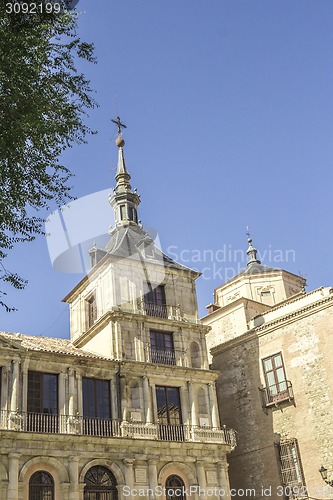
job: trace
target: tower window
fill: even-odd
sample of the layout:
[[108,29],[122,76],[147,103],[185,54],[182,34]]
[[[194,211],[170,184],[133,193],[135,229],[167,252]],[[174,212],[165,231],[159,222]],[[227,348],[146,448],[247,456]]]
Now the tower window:
[[136,223],[137,223],[137,212],[135,208],[130,206],[129,209],[129,219]]
[[121,205],[120,208],[120,216],[121,220],[125,220],[127,219],[126,206],[127,205]]
[[87,301],[87,310],[88,328],[89,328],[94,324],[97,318],[97,306],[95,294],[93,294]]

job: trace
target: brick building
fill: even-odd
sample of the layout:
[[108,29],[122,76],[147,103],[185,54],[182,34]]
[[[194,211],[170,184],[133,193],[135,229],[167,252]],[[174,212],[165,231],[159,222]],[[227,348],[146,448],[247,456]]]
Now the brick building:
[[262,265],[257,258],[257,252],[249,238],[248,261],[246,269],[234,278],[215,290],[214,303],[208,306],[208,314],[202,322],[212,328],[206,339],[212,355],[212,368],[222,371],[216,385],[222,421],[236,429],[238,446],[229,457],[230,465],[229,471],[231,488],[255,491],[255,498],[313,498],[320,499],[333,498],[333,489],[322,480],[319,470],[322,465],[328,469],[328,480],[333,479],[333,363],[333,288],[321,288],[308,293],[304,291],[305,279],[288,272]]

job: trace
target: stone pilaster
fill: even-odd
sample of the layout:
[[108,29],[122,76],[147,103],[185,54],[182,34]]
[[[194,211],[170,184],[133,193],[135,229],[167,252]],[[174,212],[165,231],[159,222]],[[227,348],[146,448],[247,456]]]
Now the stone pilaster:
[[148,377],[147,376],[143,376],[143,388],[144,400],[145,418],[145,422],[148,423],[152,423],[153,421],[153,414],[152,409],[151,394]]
[[155,494],[157,486],[158,486],[157,469],[157,463],[159,463],[155,460],[149,460],[148,463],[149,486],[151,490],[149,498],[151,500],[155,500],[156,496]]
[[79,458],[76,456],[73,456],[69,457],[69,476],[70,482],[69,493],[69,497],[68,495],[69,500],[80,500],[79,491],[79,475],[78,466]]
[[19,496],[18,487],[19,463],[19,459],[21,455],[18,453],[9,453],[8,458],[8,478],[9,476],[8,489],[7,500],[18,500]]

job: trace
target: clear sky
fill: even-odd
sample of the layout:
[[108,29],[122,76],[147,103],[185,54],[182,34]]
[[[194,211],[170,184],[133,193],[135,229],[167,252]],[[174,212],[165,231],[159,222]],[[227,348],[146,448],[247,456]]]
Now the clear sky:
[[[142,222],[157,229],[163,250],[187,265],[205,271],[197,283],[200,314],[205,314],[204,306],[211,302],[214,288],[244,265],[239,251],[247,248],[246,226],[250,227],[254,244],[264,255],[263,264],[284,268],[307,278],[308,290],[333,284],[332,267],[333,243],[332,221],[333,137],[333,0],[121,0],[80,0],[77,7],[82,13],[79,20],[81,38],[95,43],[98,64],[80,66],[91,80],[100,107],[91,114],[88,123],[99,132],[84,146],[75,147],[64,156],[74,173],[73,194],[78,198],[113,186],[117,159],[115,126],[109,120],[119,114],[128,127],[124,134],[126,163],[142,200],[138,211]],[[60,301],[82,276],[57,272],[51,265],[45,238],[41,236],[36,242],[17,246],[5,263],[8,268],[19,273],[30,281],[25,291],[9,291],[8,302],[18,308],[18,312],[8,314],[1,310],[1,330],[66,338],[69,334],[68,306]]]

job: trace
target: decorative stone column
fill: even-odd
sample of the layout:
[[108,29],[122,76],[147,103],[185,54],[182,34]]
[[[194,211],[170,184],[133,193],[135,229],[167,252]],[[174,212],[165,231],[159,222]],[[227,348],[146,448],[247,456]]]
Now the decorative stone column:
[[180,388],[180,396],[182,412],[183,420],[185,425],[188,426],[190,425],[189,415],[188,400],[188,393],[186,389],[186,387],[182,386]]
[[20,365],[19,360],[14,359],[16,360],[13,360],[12,375],[12,389],[11,400],[11,404],[10,408],[12,412],[16,412],[19,406],[19,369]]
[[28,373],[29,359],[26,358],[23,363],[22,366],[22,410],[23,412],[27,412],[28,391]]
[[149,460],[148,463],[149,486],[150,491],[151,490],[149,498],[151,500],[155,500],[156,496],[155,493],[158,485],[157,470],[157,463],[159,463],[155,460]]
[[133,465],[135,461],[134,459],[125,459],[123,460],[124,466],[125,486],[126,486],[132,490],[134,487],[134,474]]
[[18,489],[19,464],[19,459],[21,455],[18,453],[9,453],[8,458],[9,465],[8,476],[9,477],[8,488],[7,500],[18,500],[19,496]]
[[220,426],[218,413],[217,406],[217,401],[215,388],[215,384],[208,384],[209,395],[212,419],[212,426],[214,427],[218,427]]
[[77,386],[77,411],[80,416],[83,416],[83,399],[82,380],[82,374],[77,371],[76,370]]
[[153,422],[152,406],[151,399],[151,395],[148,377],[147,376],[143,376],[143,388],[144,400],[145,418],[145,422],[149,424]]
[[200,460],[197,460],[196,463],[196,468],[198,483],[200,488],[204,490],[206,489],[207,485],[205,473],[204,461]]
[[79,492],[80,494],[79,481],[79,477],[78,466],[79,458],[76,456],[72,456],[70,457],[69,458],[69,478],[70,482],[69,491],[69,497],[68,495],[69,500],[78,500],[80,499]]
[[229,499],[231,498],[230,493],[230,486],[228,472],[228,463],[225,461],[221,461],[216,464],[217,471],[218,485],[219,489],[223,490],[225,495],[221,495],[218,497],[222,500]]
[[74,416],[75,414],[75,402],[76,404],[75,397],[75,373],[73,369],[69,367],[68,371],[69,387],[69,416]]
[[195,409],[195,404],[193,386],[192,381],[191,383],[189,380],[188,385],[189,399],[189,403],[191,418],[191,422],[192,426],[196,426],[198,425],[196,408]]

